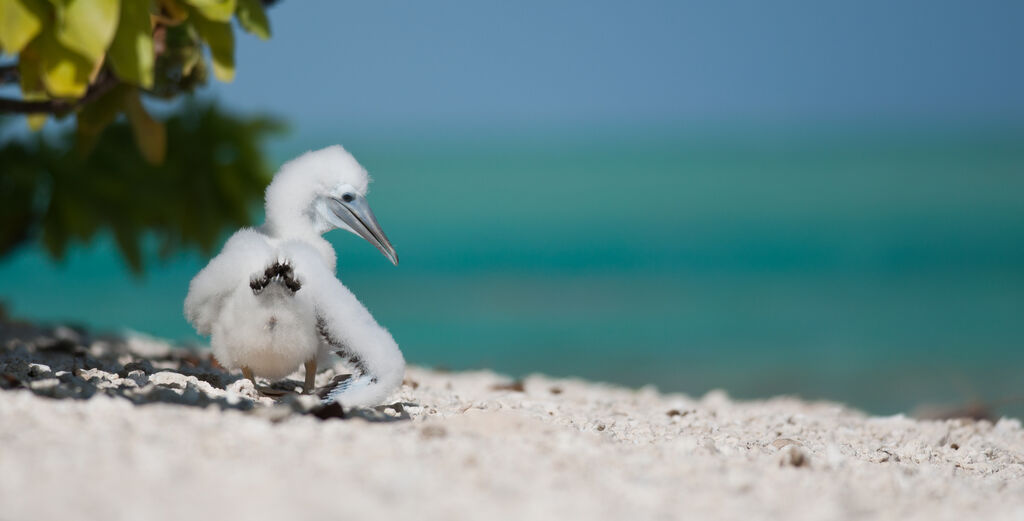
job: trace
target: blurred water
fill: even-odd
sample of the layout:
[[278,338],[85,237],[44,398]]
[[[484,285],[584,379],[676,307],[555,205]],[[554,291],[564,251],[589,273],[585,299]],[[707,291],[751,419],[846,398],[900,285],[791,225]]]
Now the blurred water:
[[[489,367],[513,374],[546,372],[698,393],[721,387],[743,398],[783,393],[844,400],[880,413],[907,410],[919,403],[1024,397],[1024,132],[950,132],[912,132],[694,137],[670,132],[626,136],[482,138],[349,142],[349,147],[377,179],[369,198],[403,262],[395,269],[370,246],[343,232],[333,232],[342,278],[394,334],[411,362],[453,368]],[[38,251],[26,251],[0,263],[0,294],[19,316],[139,330],[181,340],[194,339],[180,310],[189,279],[204,263],[196,254],[153,265],[143,281],[128,276],[108,240],[76,250],[57,268]],[[332,139],[327,133],[278,146],[281,158]]]

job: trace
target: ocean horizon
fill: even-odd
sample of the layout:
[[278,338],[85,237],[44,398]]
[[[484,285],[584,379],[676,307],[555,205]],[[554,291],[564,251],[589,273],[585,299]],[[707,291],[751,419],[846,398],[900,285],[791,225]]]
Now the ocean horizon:
[[[402,260],[396,268],[358,238],[337,230],[327,235],[338,251],[338,275],[394,335],[410,363],[454,369],[488,368],[515,376],[537,372],[698,394],[720,388],[741,399],[786,394],[843,401],[876,413],[906,412],[923,404],[1024,399],[1024,131],[933,131],[778,135],[701,135],[660,129],[629,137],[603,131],[581,137],[565,131],[509,140],[480,136],[454,139],[344,140],[344,134],[325,131],[284,139],[271,147],[275,164],[308,149],[341,140],[375,178],[368,199]],[[102,330],[130,329],[188,344],[203,344],[183,318],[181,306],[190,280],[207,257],[195,251],[160,260],[151,254],[144,276],[133,276],[118,256],[112,238],[100,237],[91,244],[74,246],[62,262],[52,262],[38,246],[27,247],[0,261],[0,297],[13,317],[76,324]]]

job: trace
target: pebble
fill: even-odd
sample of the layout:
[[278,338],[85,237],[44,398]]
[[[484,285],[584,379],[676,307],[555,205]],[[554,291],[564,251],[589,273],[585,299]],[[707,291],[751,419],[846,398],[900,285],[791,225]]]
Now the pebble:
[[161,371],[155,373],[149,377],[149,381],[157,385],[175,389],[184,389],[188,383],[188,377],[182,374],[170,371]]
[[[135,404],[152,403],[166,403],[198,407],[214,406],[245,411],[271,411],[256,413],[276,423],[296,415],[311,414],[321,403],[316,396],[286,395],[275,400],[259,393],[249,381],[212,364],[210,357],[190,349],[174,347],[159,339],[132,336],[125,338],[107,336],[92,341],[86,333],[62,326],[52,329],[34,327],[8,327],[0,320],[0,387],[7,389],[23,388],[35,394],[52,398],[86,399],[99,393],[123,398]],[[329,381],[338,374],[329,370],[322,377]],[[255,408],[256,403],[267,407]]]
[[134,370],[127,373],[123,378],[127,380],[133,381],[137,387],[143,387],[148,384],[150,380],[146,372],[139,370]]
[[782,450],[782,455],[780,459],[780,466],[805,467],[810,465],[810,458],[808,454],[800,448],[795,445],[789,445]]
[[60,385],[60,381],[56,378],[47,378],[29,382],[29,388],[37,392],[50,392],[50,393]]
[[48,365],[35,363],[29,363],[28,366],[27,375],[31,377],[36,377],[45,376],[51,374],[52,372],[51,368]]

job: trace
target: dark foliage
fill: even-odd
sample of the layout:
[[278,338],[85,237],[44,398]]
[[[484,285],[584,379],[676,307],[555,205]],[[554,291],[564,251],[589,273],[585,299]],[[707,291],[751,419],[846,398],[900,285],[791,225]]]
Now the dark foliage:
[[143,267],[143,237],[156,239],[161,257],[191,247],[210,254],[226,230],[250,224],[254,211],[272,174],[260,146],[267,137],[282,130],[281,122],[265,117],[237,117],[221,110],[213,104],[189,101],[165,120],[168,150],[172,150],[160,165],[145,160],[135,145],[132,126],[123,117],[106,128],[87,152],[75,147],[74,129],[49,139],[40,134],[0,144],[0,257],[32,241],[41,240],[50,256],[61,259],[74,241],[87,242],[100,233],[110,232],[129,266],[139,274]]

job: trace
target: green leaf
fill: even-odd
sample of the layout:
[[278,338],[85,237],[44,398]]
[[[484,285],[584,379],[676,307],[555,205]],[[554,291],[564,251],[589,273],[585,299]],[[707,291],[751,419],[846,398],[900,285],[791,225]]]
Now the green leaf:
[[94,101],[84,105],[78,113],[76,120],[76,139],[75,144],[76,152],[82,157],[87,156],[94,146],[104,129],[114,121],[125,106],[126,97],[130,95],[134,89],[123,83],[116,86]]
[[203,62],[202,48],[189,46],[187,47],[182,47],[180,51],[182,57],[181,74],[186,77],[191,76],[196,66],[202,66]]
[[153,87],[155,55],[148,1],[140,0],[122,0],[121,7],[120,21],[108,54],[110,63],[118,77],[126,81],[148,89]]
[[236,11],[238,21],[241,27],[248,32],[254,34],[264,40],[269,39],[271,35],[269,23],[260,0],[238,0],[237,13]]
[[194,17],[193,22],[201,38],[205,40],[210,49],[213,60],[214,75],[219,80],[225,82],[231,82],[235,74],[234,49],[234,41],[232,29],[230,23],[211,22],[200,17]]
[[134,139],[140,152],[147,162],[154,165],[162,163],[166,155],[167,140],[166,135],[166,129],[163,124],[153,119],[144,108],[137,90],[125,94],[124,108],[132,127]]
[[235,11],[236,5],[236,0],[185,0],[185,2],[197,9],[202,16],[211,21],[224,22],[229,22]]
[[26,121],[31,131],[39,131],[45,125],[48,116],[45,114],[39,113],[41,114],[30,114],[26,116]]
[[35,52],[39,57],[39,74],[48,94],[54,97],[75,98],[83,96],[87,89],[91,74],[94,68],[88,59],[62,46],[50,31],[43,31],[25,50]]
[[[120,0],[65,0],[54,3],[58,6],[55,30],[57,40],[65,47],[85,57],[93,65],[97,64],[103,57],[114,36],[120,12]],[[140,0],[125,0],[129,2]]]
[[20,53],[29,42],[38,35],[48,18],[48,12],[43,0],[0,0],[0,45],[7,53],[12,54]]
[[162,22],[171,26],[178,25],[187,18],[188,14],[187,8],[179,3],[175,0],[158,0],[158,11],[160,12]]
[[[37,54],[27,51],[20,54],[18,63],[20,87],[23,99],[27,101],[40,101],[48,99],[45,89],[40,78],[40,65]],[[31,130],[36,131],[42,128],[47,118],[47,114],[27,114],[27,122]]]

